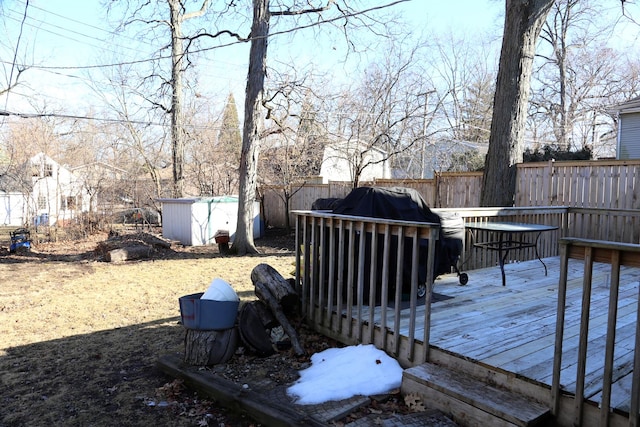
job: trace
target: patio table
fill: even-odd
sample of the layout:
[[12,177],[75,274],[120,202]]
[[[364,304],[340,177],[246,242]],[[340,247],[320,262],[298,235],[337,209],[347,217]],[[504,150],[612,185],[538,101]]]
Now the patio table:
[[[545,277],[547,274],[547,269],[546,265],[539,256],[538,247],[538,241],[542,233],[546,231],[558,230],[558,226],[553,226],[541,224],[516,223],[510,222],[465,222],[465,228],[471,232],[473,246],[484,249],[488,251],[497,251],[502,279],[502,286],[506,285],[504,266],[509,251],[527,248],[534,248],[537,259],[541,262],[545,270]],[[476,241],[477,233],[481,231],[487,232],[489,240],[485,241]]]

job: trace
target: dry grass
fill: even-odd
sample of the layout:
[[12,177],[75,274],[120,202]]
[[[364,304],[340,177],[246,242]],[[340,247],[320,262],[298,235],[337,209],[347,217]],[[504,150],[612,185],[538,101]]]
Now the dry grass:
[[158,357],[166,353],[183,351],[184,330],[180,324],[178,298],[184,295],[204,291],[213,278],[220,277],[230,282],[244,301],[255,299],[249,272],[259,263],[267,263],[288,278],[293,270],[293,253],[271,247],[261,247],[263,256],[220,257],[216,247],[183,249],[148,260],[113,264],[96,260],[92,250],[105,236],[98,236],[87,242],[36,246],[29,254],[8,256],[5,246],[0,257],[0,426],[138,426],[251,425],[250,421],[232,417],[210,402],[202,402],[194,393],[189,403],[172,401],[176,384],[155,369],[154,365]]

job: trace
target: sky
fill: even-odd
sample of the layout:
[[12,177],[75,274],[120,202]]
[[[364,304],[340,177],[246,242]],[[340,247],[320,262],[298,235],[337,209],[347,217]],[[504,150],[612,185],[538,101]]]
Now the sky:
[[[0,96],[0,109],[18,113],[31,113],[40,108],[61,109],[72,113],[90,108],[95,101],[88,86],[90,72],[93,79],[100,78],[100,69],[84,68],[100,64],[116,63],[118,57],[125,61],[135,61],[149,56],[143,50],[146,46],[132,35],[114,31],[106,21],[100,0],[29,0],[28,19],[21,23],[26,0],[0,0],[2,25],[0,36],[0,52],[5,78],[11,73],[11,54],[19,37],[21,54],[16,58],[17,62],[37,65],[22,76],[24,86],[5,98]],[[458,0],[451,2],[436,0],[411,0],[393,7],[393,11],[399,14],[414,34],[467,31],[474,33],[488,31],[501,32],[503,4],[501,0]],[[243,97],[248,59],[248,43],[207,52],[205,61],[198,61],[199,85],[207,87],[209,96],[224,100],[229,92],[234,94],[237,103]],[[269,60],[299,65],[314,63],[313,69],[323,68],[336,71],[338,77],[350,74],[342,63],[341,39],[333,35],[318,47],[316,38],[312,49],[308,38],[315,36],[308,31],[293,38],[287,35],[279,36],[270,42]],[[375,0],[371,5],[386,3],[391,0]]]
[[[13,52],[19,39],[19,53],[15,62],[36,65],[22,75],[23,86],[0,98],[0,109],[16,113],[32,113],[47,109],[69,114],[84,114],[100,105],[94,91],[88,87],[91,80],[100,81],[112,67],[90,68],[94,66],[139,60],[150,57],[149,52],[157,46],[158,42],[145,41],[127,32],[114,32],[113,27],[106,21],[101,0],[29,0],[28,18],[21,24],[26,0],[0,0],[0,59],[2,68],[0,89],[6,86],[7,77],[12,73]],[[489,38],[499,44],[504,18],[504,0],[409,0],[389,8],[406,21],[405,27],[413,36],[428,39],[451,34],[456,37]],[[344,62],[344,44],[338,35],[324,33],[317,38],[313,29],[294,35],[280,35],[270,39],[268,59],[270,65],[278,64],[284,66],[293,64],[304,73],[327,70],[334,74],[327,81],[336,82],[355,76],[354,67],[362,67],[373,58],[380,59],[380,46],[364,58],[350,57],[350,61]],[[249,44],[244,43],[208,51],[196,60],[199,95],[220,111],[228,94],[233,92],[238,106],[242,105],[245,91]],[[628,42],[637,46],[640,24],[628,22],[625,30],[616,26],[615,36],[625,35]],[[611,13],[620,15],[620,2],[611,2]],[[629,6],[631,15],[640,17],[639,4]],[[394,0],[367,0],[366,5],[386,4]],[[242,26],[241,34],[246,35],[248,26]]]

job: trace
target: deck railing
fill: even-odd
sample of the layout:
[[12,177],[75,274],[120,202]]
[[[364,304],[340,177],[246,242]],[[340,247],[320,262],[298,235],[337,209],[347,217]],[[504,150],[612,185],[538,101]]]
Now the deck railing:
[[[599,408],[599,420],[588,425],[608,426],[611,407],[612,384],[625,375],[632,377],[629,409],[629,426],[638,426],[639,417],[640,381],[640,310],[636,304],[635,339],[632,367],[628,366],[624,369],[614,365],[614,354],[616,350],[616,330],[621,327],[618,323],[618,303],[620,283],[620,270],[622,266],[640,267],[640,245],[587,239],[568,238],[560,240],[560,275],[558,291],[558,305],[552,388],[552,413],[557,417],[571,418],[560,425],[585,425],[585,388],[587,361],[592,366],[604,366],[601,402]],[[604,360],[599,361],[588,360],[588,342],[593,266],[594,262],[605,262],[611,265],[610,273],[608,317]],[[572,360],[562,360],[565,322],[568,262],[569,258],[584,259],[584,273],[580,322],[579,343],[576,357]],[[574,403],[564,404],[560,388],[560,374],[563,366],[569,366],[575,364],[577,370]]]
[[[558,240],[562,235],[562,227],[566,220],[569,208],[563,207],[527,207],[525,208],[476,208],[454,209],[432,209],[437,213],[456,212],[462,217],[465,223],[494,222],[492,221],[542,224],[559,227],[559,230],[541,235],[537,246],[538,253],[541,258],[549,257],[558,255]],[[474,235],[465,233],[464,252],[461,262],[463,270],[473,270],[498,265],[498,253],[494,251],[486,251],[474,247],[474,238],[479,241],[485,241],[489,240],[488,232],[479,232]],[[509,254],[509,261],[514,262],[530,260],[537,257],[535,248],[517,250]]]
[[614,242],[638,244],[640,241],[640,210],[636,209],[606,209],[584,208],[567,208],[567,214],[564,218],[565,222],[562,227],[564,231],[564,236],[596,240],[602,240]]
[[[372,343],[395,357],[406,368],[429,360],[431,310],[430,303],[418,310],[417,290],[423,278],[426,285],[426,301],[431,301],[436,243],[440,228],[433,224],[347,216],[318,211],[296,211],[296,281],[302,300],[302,310],[308,321],[316,330],[347,344]],[[588,423],[583,423],[585,378],[592,269],[594,261],[611,263],[609,319],[605,360],[600,362],[605,372],[599,425],[606,425],[610,410],[611,384],[620,373],[613,360],[616,325],[616,308],[620,267],[625,265],[640,266],[640,246],[638,240],[640,211],[608,210],[550,207],[552,208],[456,209],[466,222],[481,221],[525,222],[560,226],[559,230],[544,234],[540,241],[540,257],[561,256],[561,268],[559,280],[558,317],[551,407],[555,415],[564,420],[559,425],[594,425],[590,408]],[[568,261],[570,257],[583,258],[585,262],[580,340],[577,361],[562,361],[562,346]],[[639,426],[640,368],[640,332],[636,329],[629,426]],[[559,372],[562,367],[577,362],[576,401],[567,406],[567,397],[561,393]],[[489,256],[474,255],[467,235],[462,260],[472,260],[463,267],[468,270],[496,265],[497,261]],[[618,238],[623,242],[585,239],[621,227],[629,227],[624,235],[609,234],[610,239]],[[417,316],[424,316],[424,333],[415,337]],[[534,253],[522,250],[517,259],[533,259]],[[636,328],[640,325],[640,311],[636,309]],[[435,209],[439,214],[447,211]]]
[[[434,224],[338,215],[321,211],[294,211],[296,218],[296,238],[297,246],[296,276],[305,316],[315,329],[348,344],[372,343],[396,357],[402,365],[411,366],[428,360],[431,308],[429,303],[424,306],[424,336],[414,337],[419,286],[425,284],[426,302],[431,300],[436,244],[439,234],[439,226]],[[465,221],[500,221],[537,223],[562,226],[567,208],[511,208],[455,209]],[[468,270],[497,265],[497,255],[472,248],[473,242],[467,233],[461,261],[464,270]],[[557,256],[558,230],[540,237],[539,252],[540,257]],[[536,251],[527,249],[514,252],[510,259],[523,260],[535,259]],[[408,337],[400,336],[400,317],[408,324]],[[401,316],[402,306],[410,309],[408,315]],[[434,212],[443,213],[447,211],[435,209]]]
[[[297,281],[304,314],[315,329],[348,344],[372,343],[396,357],[399,361],[409,365],[424,362],[428,356],[427,346],[416,356],[416,340],[423,343],[429,343],[430,304],[426,304],[424,336],[414,337],[419,286],[424,283],[425,299],[430,302],[433,279],[435,246],[439,230],[437,224],[367,218],[332,214],[319,211],[297,212],[296,248],[297,252],[296,263]],[[402,342],[399,327],[403,300],[408,301],[411,314],[409,318],[409,336]],[[381,314],[380,323],[374,326],[374,314],[377,308]],[[393,325],[388,321],[387,316],[393,316]]]

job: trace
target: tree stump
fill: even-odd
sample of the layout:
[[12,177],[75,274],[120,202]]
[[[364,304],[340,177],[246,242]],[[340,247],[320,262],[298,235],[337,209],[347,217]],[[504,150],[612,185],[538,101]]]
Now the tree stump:
[[184,341],[185,346],[184,357],[184,362],[191,365],[200,366],[205,366],[218,364],[227,362],[234,354],[238,345],[238,329],[235,327],[230,329],[220,330],[201,330],[187,329]]

